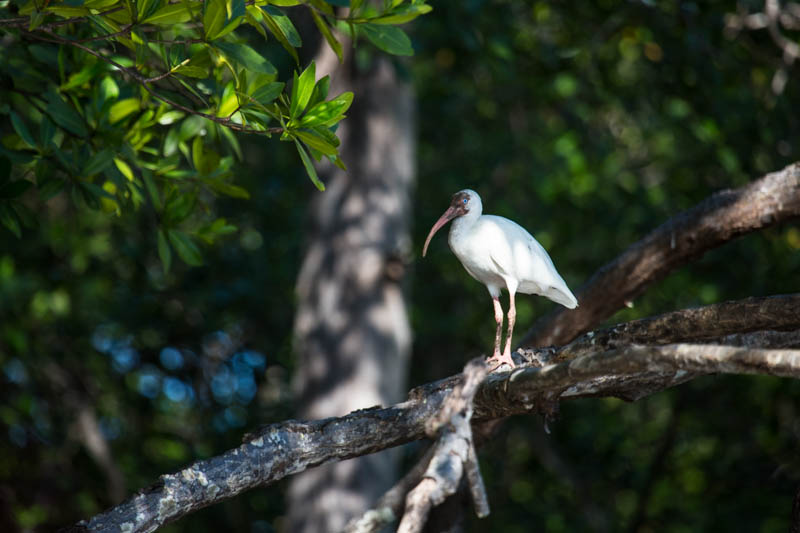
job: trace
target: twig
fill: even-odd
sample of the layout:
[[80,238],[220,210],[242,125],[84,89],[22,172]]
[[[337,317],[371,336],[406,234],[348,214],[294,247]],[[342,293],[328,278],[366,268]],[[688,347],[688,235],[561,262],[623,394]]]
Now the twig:
[[342,533],[378,533],[387,525],[397,520],[403,510],[406,496],[409,491],[420,482],[435,451],[435,446],[430,446],[423,456],[405,476],[390,489],[368,510],[358,517],[353,518],[347,525]]
[[473,397],[489,371],[482,359],[474,359],[467,364],[463,373],[463,383],[455,387],[444,402],[440,411],[427,425],[428,433],[440,433],[431,461],[420,483],[407,494],[405,512],[398,528],[398,533],[415,533],[421,531],[426,524],[428,515],[433,506],[439,505],[449,496],[456,493],[465,470],[476,512],[479,517],[489,516],[489,505],[479,468],[470,425]]

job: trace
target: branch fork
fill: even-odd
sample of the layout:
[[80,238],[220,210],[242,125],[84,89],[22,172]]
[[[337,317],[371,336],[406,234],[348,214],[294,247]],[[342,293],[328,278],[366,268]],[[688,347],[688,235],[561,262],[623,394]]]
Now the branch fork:
[[427,425],[426,431],[430,437],[439,434],[430,462],[418,485],[407,494],[405,512],[398,528],[398,533],[414,533],[422,530],[433,507],[441,504],[450,495],[455,494],[465,473],[475,507],[477,516],[481,518],[488,516],[490,511],[487,496],[478,463],[470,422],[473,412],[473,399],[480,385],[488,374],[488,368],[481,358],[471,360],[465,367],[463,374],[463,382],[455,387],[445,400],[439,412]]

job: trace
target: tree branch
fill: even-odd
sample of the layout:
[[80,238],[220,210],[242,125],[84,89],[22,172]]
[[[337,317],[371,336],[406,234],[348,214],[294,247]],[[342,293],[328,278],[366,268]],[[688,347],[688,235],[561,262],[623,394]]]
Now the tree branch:
[[376,533],[380,531],[386,526],[397,520],[404,507],[406,494],[421,481],[435,450],[435,446],[430,446],[422,457],[407,474],[381,497],[372,507],[359,517],[353,518],[344,529],[342,533]]
[[[425,437],[429,421],[437,416],[445,400],[464,379],[458,375],[411,390],[408,401],[386,408],[361,410],[342,417],[306,422],[288,421],[268,426],[246,436],[244,444],[219,456],[197,462],[177,473],[162,476],[159,481],[117,506],[77,525],[82,530],[140,532],[151,531],[198,509],[232,497],[243,491],[272,483],[284,477],[324,463],[367,454]],[[716,373],[759,374],[800,378],[800,350],[775,350],[713,345],[672,344],[663,346],[630,346],[587,354],[573,360],[543,367],[521,367],[512,372],[491,374],[476,391],[473,420],[484,421],[522,413],[535,413],[558,399],[597,396],[614,396],[626,399],[637,399],[700,376]]]
[[416,533],[422,531],[431,509],[440,504],[449,496],[456,492],[465,472],[478,517],[486,517],[490,512],[484,484],[479,469],[470,423],[473,411],[473,400],[478,388],[488,373],[488,369],[482,359],[474,359],[468,363],[464,369],[462,383],[455,386],[444,402],[440,411],[428,426],[428,433],[441,432],[431,460],[421,481],[406,497],[405,511],[398,528],[398,533]]
[[598,270],[594,276],[575,293],[581,306],[573,310],[560,308],[539,320],[524,336],[520,345],[526,347],[556,345],[564,344],[592,328],[644,292],[651,284],[664,278],[668,273],[713,248],[745,234],[800,217],[800,163],[794,163],[780,171],[769,174],[739,189],[719,191],[690,209],[673,217],[631,246],[618,257]]
[[[564,361],[601,350],[608,350],[631,344],[659,345],[680,342],[712,342],[729,345],[741,345],[734,337],[723,339],[723,337],[761,330],[791,330],[800,329],[800,293],[765,297],[756,297],[681,310],[620,324],[609,328],[588,333],[560,348],[519,350],[525,360],[538,361],[540,365]],[[768,345],[760,342],[752,347]],[[781,347],[769,343],[770,347]]]

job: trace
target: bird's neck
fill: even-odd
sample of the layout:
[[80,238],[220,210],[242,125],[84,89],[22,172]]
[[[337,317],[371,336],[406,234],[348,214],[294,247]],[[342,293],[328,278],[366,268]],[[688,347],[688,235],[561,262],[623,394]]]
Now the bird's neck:
[[449,242],[457,241],[461,238],[467,235],[480,217],[482,213],[473,211],[457,218],[452,221],[449,234]]

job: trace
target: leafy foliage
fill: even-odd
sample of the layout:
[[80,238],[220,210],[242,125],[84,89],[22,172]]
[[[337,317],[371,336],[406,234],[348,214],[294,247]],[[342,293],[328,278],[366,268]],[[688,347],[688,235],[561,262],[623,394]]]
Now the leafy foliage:
[[[331,28],[342,24],[351,36],[362,34],[388,53],[413,54],[408,37],[397,27],[431,10],[422,0],[385,2],[380,8],[356,1],[343,16],[323,0],[295,1],[193,0],[171,3],[166,0],[75,0],[0,2],[0,33],[5,37],[0,57],[0,84],[3,179],[11,182],[1,191],[0,222],[18,237],[35,219],[19,198],[33,184],[42,201],[63,191],[71,195],[76,205],[119,215],[124,210],[150,209],[157,221],[158,248],[166,269],[171,263],[171,248],[186,264],[197,265],[203,261],[199,241],[211,243],[230,232],[231,225],[215,217],[209,198],[218,195],[247,198],[249,193],[234,182],[234,162],[242,157],[238,133],[274,136],[294,144],[313,184],[325,190],[310,161],[326,158],[342,168],[335,131],[354,98],[351,92],[328,98],[329,77],[316,80],[314,62],[295,74],[289,91],[279,69],[282,53],[266,44],[273,39],[287,51],[297,68],[303,40],[288,13],[287,6],[305,6],[331,47],[342,57],[342,48]],[[250,38],[256,31],[262,39]]]

